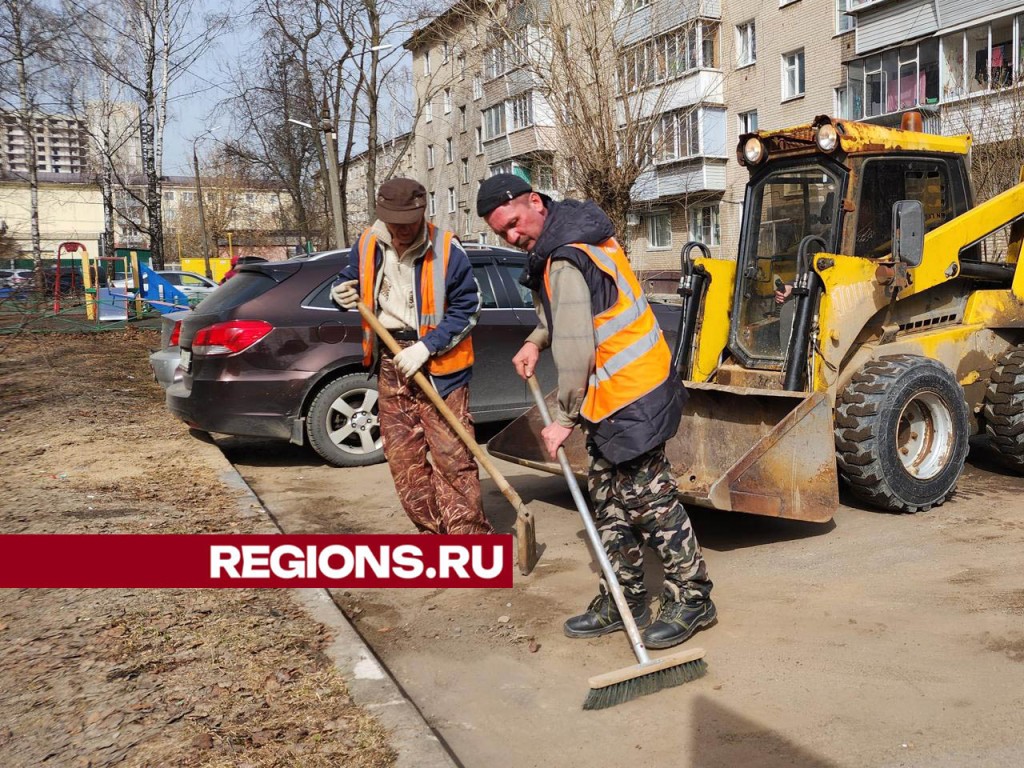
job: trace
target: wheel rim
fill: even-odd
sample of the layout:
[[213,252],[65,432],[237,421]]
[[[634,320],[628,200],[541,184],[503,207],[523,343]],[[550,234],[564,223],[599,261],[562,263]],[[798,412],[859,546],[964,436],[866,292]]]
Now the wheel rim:
[[372,389],[358,389],[349,391],[338,397],[330,406],[326,420],[326,425],[329,438],[338,448],[349,453],[364,455],[382,449],[382,440],[380,434],[378,410],[378,392]]
[[952,415],[947,405],[935,392],[922,392],[909,401],[902,411],[897,424],[896,446],[899,457],[905,470],[912,476],[921,480],[927,480],[937,476],[948,463],[955,441]]

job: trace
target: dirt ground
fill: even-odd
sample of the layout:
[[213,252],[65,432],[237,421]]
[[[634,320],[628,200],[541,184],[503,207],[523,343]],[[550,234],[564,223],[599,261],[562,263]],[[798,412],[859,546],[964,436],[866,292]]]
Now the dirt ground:
[[[624,634],[576,642],[561,635],[561,621],[584,607],[594,593],[596,575],[575,510],[560,478],[499,464],[537,516],[541,565],[509,590],[364,590],[336,594],[346,613],[463,766],[681,766],[990,768],[1020,765],[1024,749],[1024,584],[1020,578],[1024,535],[1024,479],[999,473],[977,445],[954,500],[925,514],[897,517],[846,504],[827,526],[692,510],[693,521],[710,566],[721,621],[688,644],[706,647],[710,674],[700,680],[601,712],[581,711],[589,677],[633,662]],[[0,601],[0,765],[377,766],[393,761],[384,732],[349,703],[344,687],[321,655],[325,633],[301,614],[286,591],[6,590]],[[167,415],[144,362],[155,335],[0,338],[0,532],[256,532],[260,524],[203,461],[210,449]],[[307,450],[281,443],[220,437],[218,443],[286,532],[411,532],[384,466],[345,470],[327,467]],[[491,480],[484,479],[485,510],[499,531],[511,528],[512,511]],[[647,574],[653,595],[661,578],[655,566]]]
[[[601,712],[582,712],[588,677],[627,666],[634,661],[623,633],[588,641],[564,638],[560,623],[586,606],[596,587],[596,571],[583,540],[582,528],[563,480],[502,462],[499,466],[537,515],[538,539],[544,548],[538,569],[509,590],[364,590],[338,595],[347,614],[464,766],[538,767],[584,765],[594,768],[628,765],[733,768],[908,766],[935,768],[1021,766],[1024,753],[1024,583],[1021,579],[1024,545],[1024,478],[1005,476],[990,464],[983,446],[975,446],[955,499],[925,514],[899,517],[845,504],[830,525],[816,525],[691,509],[713,580],[720,622],[686,644],[705,647],[710,673],[701,680]],[[233,438],[218,439],[226,453],[287,532],[411,532],[398,504],[385,466],[332,470],[298,447]],[[484,480],[485,510],[498,530],[510,530],[513,513],[491,480]],[[647,570],[652,595],[659,591],[659,568]]]
[[[307,618],[287,590],[0,590],[0,766],[388,766],[395,760],[385,730],[349,700],[346,686],[322,651],[329,639],[323,627]],[[147,367],[148,351],[160,345],[156,331],[126,330],[101,334],[0,335],[0,533],[162,533],[267,532],[262,518],[240,505],[238,492],[229,488],[214,468],[217,448],[197,440],[163,409],[163,395]]]

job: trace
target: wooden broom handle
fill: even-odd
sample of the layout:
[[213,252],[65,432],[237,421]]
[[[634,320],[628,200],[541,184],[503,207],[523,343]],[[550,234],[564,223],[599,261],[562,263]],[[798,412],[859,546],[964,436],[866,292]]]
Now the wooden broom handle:
[[[432,384],[421,371],[417,371],[412,378],[428,397],[447,422],[473,454],[517,511],[525,509],[523,501],[496,467],[488,456],[447,405]],[[359,312],[362,317],[393,354],[397,355],[403,349],[363,302],[359,301],[357,305]]]

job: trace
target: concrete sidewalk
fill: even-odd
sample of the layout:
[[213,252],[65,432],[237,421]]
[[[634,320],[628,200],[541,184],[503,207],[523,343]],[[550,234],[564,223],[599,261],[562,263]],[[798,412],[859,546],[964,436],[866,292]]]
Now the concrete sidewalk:
[[[353,702],[374,715],[390,735],[390,744],[399,756],[395,764],[401,768],[454,768],[460,765],[371,649],[362,639],[325,589],[303,588],[291,590],[299,604],[311,618],[327,627],[334,640],[325,650],[345,680]],[[204,442],[206,448],[218,455],[211,458],[222,463],[221,478],[231,488],[240,490],[243,495],[240,504],[243,516],[261,518],[266,533],[282,533],[274,517],[222,453],[213,439],[207,436]]]

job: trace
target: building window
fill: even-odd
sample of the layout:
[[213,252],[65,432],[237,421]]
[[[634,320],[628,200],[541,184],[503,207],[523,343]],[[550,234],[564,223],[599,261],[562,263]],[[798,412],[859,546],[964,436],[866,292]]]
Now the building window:
[[436,197],[434,192],[430,192],[428,198],[428,215],[432,217],[436,215]]
[[462,158],[461,163],[461,180],[462,184],[469,184],[469,158]]
[[718,40],[719,26],[717,22],[699,21],[685,27],[633,46],[623,53],[617,75],[617,86],[620,92],[632,92],[652,85],[681,77],[698,68],[718,68]]
[[460,55],[457,60],[457,68],[459,75],[459,80],[464,80],[466,73],[466,55]]
[[851,119],[850,110],[850,91],[849,87],[834,88],[834,113],[841,118]]
[[[939,40],[932,38],[915,45],[905,46],[852,62],[847,67],[847,82],[845,101],[838,102],[839,114],[850,119],[858,119],[897,112],[921,104],[938,104],[940,97]],[[949,95],[958,95],[963,92],[958,88],[963,77],[950,72],[946,88]],[[961,47],[954,58],[963,57]],[[948,54],[945,63],[949,62]]]
[[446,163],[453,163],[453,141],[451,137],[446,139],[445,148],[445,157]]
[[484,140],[489,140],[502,135],[506,134],[505,113],[505,105],[502,103],[483,111],[482,115],[484,131]]
[[503,42],[498,42],[484,53],[484,72],[486,79],[490,80],[504,74],[506,67],[505,52]]
[[455,187],[449,187],[447,192],[448,200],[448,213],[454,213],[456,209],[456,202]]
[[783,99],[795,98],[804,94],[805,90],[804,67],[804,51],[802,50],[782,55],[782,91]]
[[[718,154],[709,152],[702,152],[700,127],[702,110],[695,108],[663,114],[653,128],[651,135],[651,154],[655,162],[670,162],[703,154]],[[724,141],[724,136],[715,138],[709,136],[704,140],[707,146],[716,146]],[[720,132],[717,123],[713,125],[709,121],[704,130],[714,130],[716,134]],[[712,110],[703,110],[710,114]]]
[[648,6],[651,4],[651,0],[623,0],[622,6],[624,13],[632,13]]
[[531,184],[535,189],[551,191],[555,190],[555,183],[554,170],[551,165],[543,164],[534,166],[531,176]]
[[483,131],[482,127],[475,127],[475,136],[476,154],[480,155],[484,153],[483,140]]
[[429,50],[424,52],[423,59],[423,73],[427,76],[431,74],[431,67],[430,54]]
[[425,103],[423,113],[425,122],[428,123],[432,122],[432,102],[428,99]]
[[689,208],[689,238],[703,243],[708,246],[716,246],[720,244],[719,214],[719,204]]
[[522,129],[533,124],[532,93],[528,92],[510,100],[510,104],[512,117],[512,130]]
[[449,114],[452,110],[452,93],[450,88],[446,88],[443,92],[443,110],[444,114]]
[[464,133],[467,129],[467,114],[465,106],[459,106],[459,117],[460,131]]
[[435,164],[434,151],[434,145],[427,145],[426,152],[426,164],[428,169],[433,169]]
[[448,63],[450,56],[450,44],[446,41],[442,43],[442,63],[444,64]]
[[847,11],[851,10],[855,0],[836,0],[836,33],[839,34],[853,30],[856,26],[856,17],[847,15]]
[[672,242],[670,218],[668,213],[656,213],[646,217],[648,245],[650,249],[666,249],[671,247]]
[[483,83],[482,78],[479,74],[475,74],[473,79],[472,90],[472,96],[473,100],[480,100],[483,96]]
[[175,197],[175,191],[164,191],[163,196],[164,200],[169,202],[174,201]]
[[741,67],[754,64],[756,60],[756,46],[755,23],[753,20],[736,26],[737,54],[737,66]]
[[738,117],[740,134],[757,132],[758,128],[758,119],[757,110],[739,113]]

